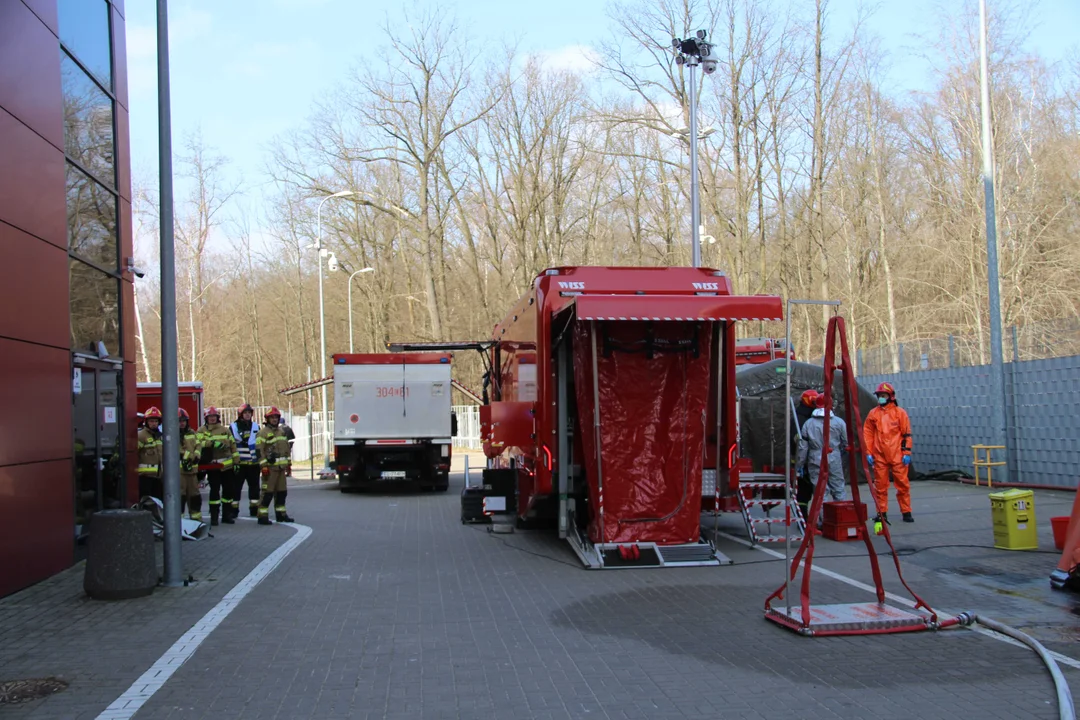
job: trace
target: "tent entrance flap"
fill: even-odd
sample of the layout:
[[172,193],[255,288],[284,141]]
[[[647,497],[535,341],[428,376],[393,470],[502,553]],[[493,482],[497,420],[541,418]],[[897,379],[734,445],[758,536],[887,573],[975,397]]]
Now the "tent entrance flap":
[[714,322],[676,321],[635,322],[581,317],[593,298],[576,298],[578,321],[572,325],[574,388],[590,505],[589,539],[596,544],[652,542],[661,545],[696,543],[700,538],[701,485]]

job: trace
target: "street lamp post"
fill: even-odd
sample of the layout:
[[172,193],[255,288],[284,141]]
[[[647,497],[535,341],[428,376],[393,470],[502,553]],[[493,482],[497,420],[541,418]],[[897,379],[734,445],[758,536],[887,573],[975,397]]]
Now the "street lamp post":
[[695,69],[700,65],[706,74],[713,74],[717,68],[717,62],[711,53],[712,45],[704,41],[708,33],[704,30],[699,30],[694,38],[672,40],[672,46],[676,53],[676,63],[688,66],[690,141],[692,258],[692,267],[700,267],[701,261],[698,156],[698,116],[697,108],[698,94]]
[[[321,362],[321,378],[327,378],[325,318],[323,268],[323,252],[321,229],[321,210],[324,203],[330,199],[354,195],[353,191],[344,190],[321,198],[317,210],[317,228],[316,247],[318,255],[318,276],[320,328]],[[324,445],[324,473],[329,472],[330,443],[328,429],[328,406],[326,385],[322,385],[321,390],[321,398]]]
[[988,292],[991,361],[990,384],[990,409],[992,437],[993,444],[1006,446],[1006,463],[1003,481],[1010,480],[1008,473],[1015,472],[1014,444],[1010,442],[1006,414],[1006,390],[1003,357],[1000,300],[1000,292],[992,124],[991,117],[987,40],[987,17],[985,0],[979,1],[980,26],[980,75],[981,109],[982,170],[984,192],[984,209],[987,244]]
[[366,267],[352,273],[349,278],[348,283],[348,300],[349,332],[349,352],[354,353],[353,334],[353,317],[351,297],[352,289],[352,281],[356,275],[364,273],[373,272],[375,268]]

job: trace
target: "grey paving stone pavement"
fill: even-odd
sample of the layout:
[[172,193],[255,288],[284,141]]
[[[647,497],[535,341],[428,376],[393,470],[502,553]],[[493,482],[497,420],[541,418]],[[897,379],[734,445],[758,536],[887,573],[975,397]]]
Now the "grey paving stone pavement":
[[[67,690],[39,701],[16,705],[0,705],[0,716],[7,718],[73,718],[94,717],[128,688],[185,631],[216,604],[242,578],[293,533],[285,528],[268,534],[251,521],[212,529],[214,537],[183,544],[184,577],[193,576],[196,582],[184,588],[157,588],[150,597],[114,602],[91,600],[83,591],[84,562],[17,594],[0,599],[0,681],[57,676],[71,684]],[[162,567],[161,542],[157,546],[159,573]]]
[[[315,531],[238,607],[135,718],[773,718],[1057,718],[1052,682],[1034,653],[966,630],[871,637],[804,638],[762,620],[763,599],[783,580],[783,566],[765,554],[730,541],[722,548],[737,564],[719,568],[586,572],[560,541],[538,530],[496,536],[458,521],[459,474],[447,494],[340,494],[334,485],[314,485],[290,494],[290,512]],[[222,580],[183,591],[168,591],[107,617],[94,603],[42,593],[35,605],[59,604],[72,619],[56,629],[24,610],[22,630],[8,626],[10,598],[0,602],[0,678],[63,673],[73,687],[35,706],[15,709],[13,718],[93,717],[144,670],[234,582],[285,538],[286,529],[238,525],[230,542],[250,542],[246,550],[220,559]],[[990,544],[987,489],[921,482],[914,487],[917,523],[893,526],[909,580],[930,603],[1031,623],[1039,616],[1059,652],[1076,654],[1066,637],[1080,622],[1067,608],[1072,596],[1036,594],[1057,558],[976,548],[929,548],[935,545]],[[819,541],[819,564],[864,581],[866,558],[861,544]],[[812,585],[814,603],[868,601],[866,592],[818,575]],[[1049,547],[1049,515],[1072,501],[1066,493],[1036,496]],[[735,514],[721,518],[721,529],[742,537],[742,521]],[[1019,596],[996,592],[1011,582],[1023,588]],[[1080,673],[1066,668],[1067,677],[1080,689]],[[24,631],[38,633],[24,643]]]

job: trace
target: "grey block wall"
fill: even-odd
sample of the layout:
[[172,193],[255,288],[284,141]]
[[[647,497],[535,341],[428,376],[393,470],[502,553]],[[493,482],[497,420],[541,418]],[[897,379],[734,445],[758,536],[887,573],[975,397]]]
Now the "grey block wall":
[[[1009,470],[1010,481],[1064,488],[1076,488],[1080,479],[1080,355],[1006,364],[1006,384],[1008,433],[1015,449]],[[911,416],[915,465],[923,472],[958,469],[973,473],[971,445],[991,443],[988,365],[858,377],[860,384],[872,391],[880,382],[887,381],[896,386],[898,400]]]

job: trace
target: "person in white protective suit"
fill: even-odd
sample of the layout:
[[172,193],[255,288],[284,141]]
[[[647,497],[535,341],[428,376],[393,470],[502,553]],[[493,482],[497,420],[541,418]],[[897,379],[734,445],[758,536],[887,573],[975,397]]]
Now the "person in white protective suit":
[[832,501],[843,501],[845,497],[844,458],[847,453],[847,428],[844,420],[824,408],[825,394],[819,394],[816,399],[816,408],[809,419],[805,422],[800,432],[798,446],[796,468],[803,468],[805,462],[810,474],[809,480],[816,487],[819,478],[823,443],[825,412],[829,412],[831,416],[830,420],[827,493]]

